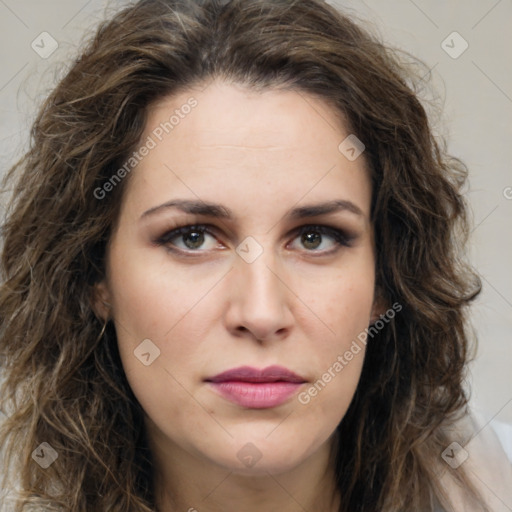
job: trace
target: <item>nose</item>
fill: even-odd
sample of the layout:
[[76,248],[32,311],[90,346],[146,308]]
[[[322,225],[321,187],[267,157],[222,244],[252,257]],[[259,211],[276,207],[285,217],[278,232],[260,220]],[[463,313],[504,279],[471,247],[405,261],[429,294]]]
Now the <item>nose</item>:
[[295,296],[287,285],[284,270],[277,262],[270,250],[265,250],[256,260],[250,263],[237,256],[233,269],[229,274],[229,282],[227,286],[229,296],[226,317],[227,328],[234,336],[250,338],[262,342],[268,342],[282,339],[290,334],[293,323],[293,317],[290,300]]

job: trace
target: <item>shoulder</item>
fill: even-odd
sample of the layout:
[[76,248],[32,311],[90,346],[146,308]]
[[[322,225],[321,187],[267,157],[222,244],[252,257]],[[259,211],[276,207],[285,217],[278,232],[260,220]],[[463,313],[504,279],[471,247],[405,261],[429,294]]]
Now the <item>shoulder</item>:
[[440,477],[440,482],[455,506],[455,512],[470,512],[479,510],[469,500],[464,490],[453,479],[453,472],[463,467],[468,477],[484,498],[491,512],[511,512],[512,505],[512,425],[497,421],[472,408],[449,429],[449,437],[453,440],[440,455],[445,465]]
[[508,459],[512,465],[512,424],[502,422],[494,420],[492,420],[490,424],[492,427],[494,432],[497,436],[500,442],[502,447],[508,458]]

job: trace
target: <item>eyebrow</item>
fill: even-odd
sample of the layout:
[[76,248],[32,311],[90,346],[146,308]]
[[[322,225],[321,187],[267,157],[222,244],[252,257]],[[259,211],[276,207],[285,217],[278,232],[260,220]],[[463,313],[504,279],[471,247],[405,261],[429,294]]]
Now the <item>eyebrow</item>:
[[[220,204],[202,201],[176,199],[154,207],[144,212],[141,216],[141,220],[165,210],[172,208],[176,208],[185,213],[200,215],[209,217],[229,220],[234,218],[232,211],[228,208]],[[323,215],[343,211],[349,212],[358,216],[365,217],[363,211],[355,204],[348,200],[334,200],[323,203],[312,204],[294,208],[285,215],[285,219],[294,220]]]

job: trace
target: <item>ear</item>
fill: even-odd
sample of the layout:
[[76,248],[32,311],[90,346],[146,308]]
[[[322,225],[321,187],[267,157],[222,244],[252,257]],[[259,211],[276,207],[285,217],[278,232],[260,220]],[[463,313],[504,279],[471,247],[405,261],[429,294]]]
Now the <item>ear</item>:
[[389,309],[388,305],[386,301],[380,294],[376,292],[372,308],[370,320],[370,325],[374,323]]
[[96,316],[106,321],[109,319],[111,311],[111,302],[110,293],[106,282],[107,281],[103,280],[93,285],[91,296],[91,301],[93,310]]

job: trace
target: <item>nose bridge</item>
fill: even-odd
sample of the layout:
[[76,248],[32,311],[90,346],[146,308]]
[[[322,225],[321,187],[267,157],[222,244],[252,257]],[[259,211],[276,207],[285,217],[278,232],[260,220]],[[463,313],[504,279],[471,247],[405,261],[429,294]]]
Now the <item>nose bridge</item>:
[[[270,244],[258,241],[260,254],[254,259],[246,257],[241,253],[235,264],[236,287],[237,291],[234,295],[236,302],[235,309],[237,313],[236,321],[237,328],[244,327],[255,335],[259,339],[271,336],[276,332],[289,325],[291,314],[287,302],[288,298],[288,292],[284,282],[284,277],[279,276],[281,272],[278,258]],[[249,241],[249,252],[259,249],[253,242]],[[241,243],[242,248],[248,248]]]
[[[265,248],[260,244],[261,248],[261,252],[253,261],[242,258],[241,257],[237,263],[241,281],[240,285],[245,288],[245,293],[241,294],[246,298],[245,302],[249,303],[263,301],[259,305],[278,306],[283,299],[283,284],[277,275],[279,271],[276,267],[277,260],[274,252],[268,243]],[[249,250],[253,251],[257,248],[253,247]]]

